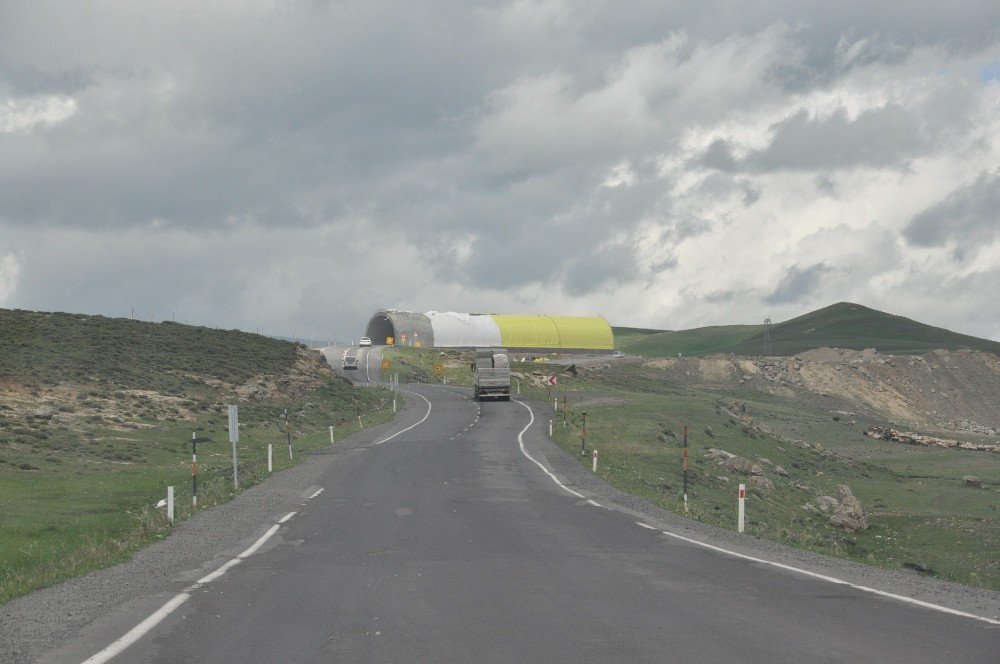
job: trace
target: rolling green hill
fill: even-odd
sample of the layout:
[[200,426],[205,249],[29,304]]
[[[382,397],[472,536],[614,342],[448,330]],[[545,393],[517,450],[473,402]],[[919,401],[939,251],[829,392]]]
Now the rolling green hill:
[[950,331],[859,305],[845,302],[832,305],[772,326],[766,334],[763,325],[737,325],[705,327],[686,330],[635,334],[628,327],[626,334],[619,336],[616,328],[617,347],[628,352],[652,357],[695,356],[726,352],[742,355],[759,355],[768,354],[777,355],[791,355],[814,348],[831,347],[859,350],[872,347],[883,353],[921,353],[937,349],[953,350],[968,348],[1000,354],[1000,343]]
[[630,353],[653,357],[696,356],[719,352],[724,352],[734,345],[754,336],[763,329],[763,325],[732,325],[728,326],[711,326],[686,330],[664,332],[625,339],[617,345],[622,349]]
[[[1000,343],[954,332],[945,329],[924,324],[905,317],[890,314],[856,304],[844,302],[832,305],[773,326],[770,331],[771,353],[775,355],[792,355],[812,348],[831,347],[859,350],[874,348],[882,353],[899,354],[918,354],[937,349],[953,350],[968,348],[1000,354]],[[747,355],[760,354],[765,340],[762,332],[727,349],[730,352]]]
[[154,389],[174,394],[191,387],[191,381],[183,379],[183,374],[192,374],[238,385],[257,374],[281,374],[288,371],[296,360],[296,344],[235,330],[227,331],[168,322],[152,323],[127,319],[73,314],[0,309],[0,378],[14,379],[28,385],[50,384],[54,382],[91,383],[135,389]]

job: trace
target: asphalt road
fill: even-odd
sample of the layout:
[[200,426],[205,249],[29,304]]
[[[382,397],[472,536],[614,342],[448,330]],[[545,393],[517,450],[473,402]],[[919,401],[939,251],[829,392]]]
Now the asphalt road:
[[[334,345],[320,349],[333,369],[356,385],[363,386],[376,386],[382,381],[381,366],[381,355],[382,347],[376,346],[363,347],[346,345]],[[343,370],[343,356],[349,352],[355,353],[358,360],[358,369]]]
[[185,595],[175,609],[114,658],[114,662],[689,662],[881,662],[998,661],[1000,626],[927,609],[700,547],[637,524],[635,516],[571,494],[586,489],[577,485],[560,486],[541,466],[550,467],[540,447],[549,416],[538,403],[475,403],[459,388],[408,386],[407,407],[388,432],[332,460],[316,483],[320,488],[260,545],[218,576],[175,591]]

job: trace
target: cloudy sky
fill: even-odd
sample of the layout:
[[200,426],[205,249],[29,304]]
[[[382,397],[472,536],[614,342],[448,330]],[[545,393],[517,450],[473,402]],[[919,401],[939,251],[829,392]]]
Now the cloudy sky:
[[559,1],[467,2],[274,0],[134,2],[7,0],[0,4],[0,307],[175,319],[282,335],[350,338],[377,308],[603,315],[614,324],[676,329],[702,325],[786,319],[838,301],[852,301],[976,335],[1000,340],[1000,5],[994,1],[816,2]]

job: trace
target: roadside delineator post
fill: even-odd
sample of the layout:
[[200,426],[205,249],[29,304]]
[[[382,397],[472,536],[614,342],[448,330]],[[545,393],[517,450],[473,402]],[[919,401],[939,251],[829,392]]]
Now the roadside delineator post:
[[170,523],[174,523],[174,486],[167,486],[167,516]]
[[598,450],[594,448],[593,453],[593,459],[592,472],[596,473],[597,472],[598,460]]
[[549,424],[549,436],[552,437],[553,433],[553,421],[554,420],[550,419]]
[[269,473],[273,472],[273,445],[270,443],[268,443],[267,449],[268,471]]
[[334,440],[334,427],[330,424],[329,429],[330,442],[332,445],[335,441]]
[[683,497],[685,514],[688,513],[688,494],[687,490],[688,476],[688,427],[684,425],[683,434]]
[[746,488],[745,484],[740,484],[739,487],[738,512],[738,532],[743,534],[745,526],[745,504]]
[[293,458],[293,454],[291,438],[289,417],[287,407],[284,411],[284,424],[286,433],[289,456],[290,461]]
[[238,490],[238,459],[237,444],[239,439],[238,422],[238,405],[228,405],[229,437],[232,447],[233,473],[233,478],[234,490]]
[[197,507],[197,473],[198,469],[197,462],[197,449],[196,447],[197,443],[196,432],[192,432],[192,494],[193,506]]

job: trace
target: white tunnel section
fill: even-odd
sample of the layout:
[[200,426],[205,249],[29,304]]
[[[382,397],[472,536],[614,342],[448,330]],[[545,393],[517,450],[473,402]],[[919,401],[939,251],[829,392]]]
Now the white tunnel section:
[[433,331],[434,345],[440,347],[481,347],[502,346],[501,333],[497,324],[491,316],[452,312],[442,312],[431,311],[424,313],[430,320]]

